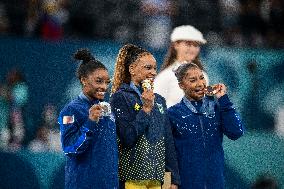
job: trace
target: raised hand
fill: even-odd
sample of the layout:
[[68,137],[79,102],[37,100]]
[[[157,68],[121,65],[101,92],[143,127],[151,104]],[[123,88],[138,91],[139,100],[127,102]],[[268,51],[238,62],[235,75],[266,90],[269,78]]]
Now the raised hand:
[[227,90],[226,86],[222,83],[219,83],[217,87],[218,87],[216,95],[217,98],[219,98],[224,95],[225,95]]
[[96,104],[92,106],[89,110],[89,118],[90,120],[98,122],[102,112],[102,107],[98,104]]

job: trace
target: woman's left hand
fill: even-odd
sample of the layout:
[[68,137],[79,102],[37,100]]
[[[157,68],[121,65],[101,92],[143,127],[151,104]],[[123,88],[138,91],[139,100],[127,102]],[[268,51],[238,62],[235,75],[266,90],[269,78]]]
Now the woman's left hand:
[[216,94],[215,94],[217,98],[219,98],[226,94],[227,89],[225,85],[223,83],[219,83],[217,87],[218,87],[217,92]]
[[178,189],[178,186],[174,184],[171,184],[170,189]]

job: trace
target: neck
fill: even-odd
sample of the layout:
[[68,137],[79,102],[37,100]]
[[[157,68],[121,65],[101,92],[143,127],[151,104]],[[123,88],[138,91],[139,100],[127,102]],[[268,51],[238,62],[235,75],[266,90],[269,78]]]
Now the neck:
[[91,101],[95,100],[95,99],[87,94],[86,91],[83,91],[83,94]]
[[184,62],[187,61],[184,57],[180,56],[177,56],[176,61],[180,62]]
[[140,86],[140,83],[135,81],[130,81],[136,86]]

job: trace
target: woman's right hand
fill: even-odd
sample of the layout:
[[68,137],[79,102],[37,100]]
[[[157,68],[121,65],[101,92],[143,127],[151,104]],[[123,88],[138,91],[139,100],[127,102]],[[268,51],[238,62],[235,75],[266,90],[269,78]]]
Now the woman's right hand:
[[154,105],[154,100],[155,96],[153,90],[144,90],[141,96],[143,105],[143,108],[142,108],[146,113],[150,113],[151,112]]
[[89,118],[90,120],[98,122],[101,115],[102,109],[100,105],[96,104],[92,106],[89,110]]

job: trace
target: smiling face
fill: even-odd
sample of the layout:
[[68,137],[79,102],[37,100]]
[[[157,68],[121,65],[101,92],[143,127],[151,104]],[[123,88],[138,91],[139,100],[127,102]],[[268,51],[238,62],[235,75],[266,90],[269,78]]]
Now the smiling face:
[[83,77],[81,80],[81,81],[83,85],[83,92],[86,96],[92,100],[95,99],[103,100],[104,98],[104,96],[110,82],[110,79],[107,70],[103,69],[96,69],[96,70],[87,75],[87,77]]
[[204,96],[204,90],[206,86],[206,82],[204,78],[203,72],[198,68],[191,68],[187,70],[182,80],[179,84],[180,88],[183,89],[184,92],[186,97],[190,100],[195,100],[193,101],[201,100]]
[[150,54],[146,54],[144,55],[143,55],[139,58],[133,63],[129,66],[129,70],[131,77],[131,81],[136,85],[140,85],[143,80],[148,79],[153,80],[157,74],[156,68],[157,70],[156,62],[155,58]]
[[182,62],[184,61],[188,62],[192,62],[198,55],[200,51],[200,47],[199,43],[191,41],[177,41],[179,42],[175,42],[174,47],[177,53],[177,57],[176,57],[178,61]]

